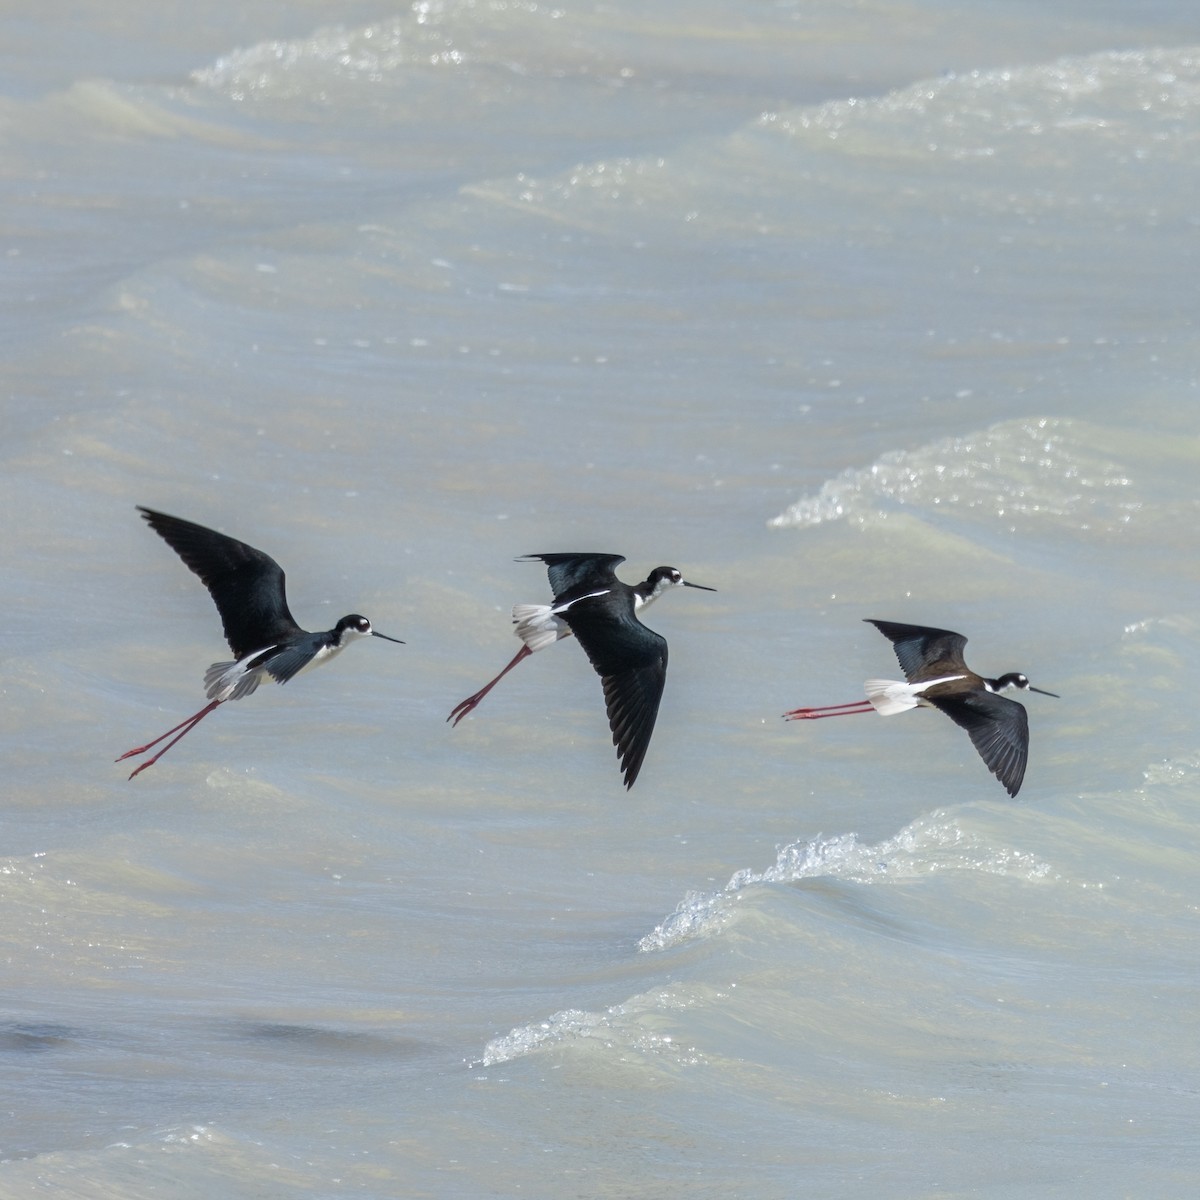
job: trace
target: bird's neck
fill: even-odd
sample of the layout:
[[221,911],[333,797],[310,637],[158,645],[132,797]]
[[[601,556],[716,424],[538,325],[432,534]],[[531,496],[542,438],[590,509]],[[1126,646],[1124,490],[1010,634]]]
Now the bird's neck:
[[635,612],[653,603],[671,584],[665,578],[654,581],[648,580],[636,586],[633,590]]

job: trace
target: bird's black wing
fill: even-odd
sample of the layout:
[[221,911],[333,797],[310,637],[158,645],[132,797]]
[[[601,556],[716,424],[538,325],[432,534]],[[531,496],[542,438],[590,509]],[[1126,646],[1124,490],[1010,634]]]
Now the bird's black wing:
[[940,698],[932,695],[929,701],[969,733],[975,747],[986,764],[1012,797],[1016,796],[1021,786],[1026,769],[1029,739],[1027,712],[1022,704],[997,694],[979,691],[965,695]]
[[633,600],[629,598],[628,613],[617,612],[599,597],[595,600],[582,599],[560,614],[577,638],[602,681],[610,727],[622,769],[626,788],[631,788],[639,773],[653,732],[665,684],[668,653],[666,640],[642,624],[633,614]]
[[526,555],[517,561],[541,561],[547,566],[550,585],[556,601],[563,601],[611,586],[615,581],[615,567],[625,560],[621,555],[587,552],[556,553]]
[[287,607],[284,571],[269,555],[240,541],[191,522],[139,506],[144,519],[177,553],[208,589],[221,616],[226,638],[237,660],[263,648],[277,638],[301,631]]
[[[963,653],[967,640],[963,635],[947,630],[879,620],[867,619],[867,623],[872,624],[893,643],[894,650],[905,676],[910,681],[927,666],[931,668],[939,664],[956,664],[961,668],[963,664]],[[927,678],[942,673],[939,669],[925,673]]]
[[601,677],[614,745],[617,749],[626,789],[631,788],[638,776],[652,736],[665,683],[667,655],[667,647],[664,639],[660,659],[643,667],[630,669],[616,675]]

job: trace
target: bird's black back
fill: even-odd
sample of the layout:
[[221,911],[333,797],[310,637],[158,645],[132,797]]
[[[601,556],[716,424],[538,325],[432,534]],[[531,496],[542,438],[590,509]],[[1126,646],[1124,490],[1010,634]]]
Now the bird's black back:
[[225,636],[236,658],[240,659],[277,641],[302,631],[290,613],[286,600],[284,571],[269,555],[238,540],[191,522],[139,506],[144,519],[176,552],[208,589],[222,619]]
[[955,632],[934,628],[879,620],[867,619],[867,623],[873,624],[886,637],[892,641],[895,653],[907,680],[912,683],[967,671],[963,657],[967,638]]
[[615,568],[626,559],[621,555],[587,552],[563,552],[557,553],[524,555],[520,561],[542,561],[547,567],[550,586],[556,602],[560,603],[603,588],[610,588],[619,583],[615,574]]

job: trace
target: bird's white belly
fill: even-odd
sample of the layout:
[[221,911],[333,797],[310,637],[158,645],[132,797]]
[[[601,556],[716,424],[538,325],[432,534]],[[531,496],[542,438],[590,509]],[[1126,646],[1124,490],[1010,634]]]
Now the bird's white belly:
[[342,652],[345,648],[345,644],[335,646],[322,646],[312,657],[296,674],[303,674],[325,663]]

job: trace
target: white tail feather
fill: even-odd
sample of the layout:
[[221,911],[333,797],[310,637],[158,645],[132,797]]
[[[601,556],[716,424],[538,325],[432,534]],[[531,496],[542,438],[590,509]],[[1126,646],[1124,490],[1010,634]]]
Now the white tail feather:
[[864,682],[864,688],[867,698],[881,716],[894,715],[928,703],[922,699],[922,693],[933,685],[952,681],[963,677],[955,675],[914,683],[876,679],[870,679]]
[[553,614],[553,609],[548,605],[516,604],[512,611],[516,634],[530,651],[537,651],[569,635],[570,631],[566,624]]
[[881,716],[895,715],[918,706],[919,701],[910,684],[905,682],[876,679],[870,679],[864,682],[864,688],[867,698]]
[[210,665],[203,678],[208,699],[222,701],[237,700],[249,695],[255,691],[261,679],[261,673],[254,669],[247,671],[242,662],[220,662]]

